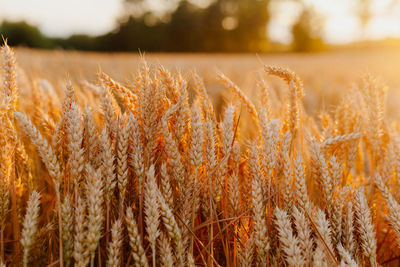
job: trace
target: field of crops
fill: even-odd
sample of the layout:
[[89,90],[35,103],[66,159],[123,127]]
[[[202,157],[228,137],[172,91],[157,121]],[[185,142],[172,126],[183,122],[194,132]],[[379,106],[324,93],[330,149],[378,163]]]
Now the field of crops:
[[5,44],[1,50],[2,56],[0,114],[0,266],[381,266],[398,266],[400,262],[400,139],[399,132],[400,74],[400,51],[348,51],[313,54],[276,54],[268,55],[102,54],[56,51],[51,52],[10,48]]

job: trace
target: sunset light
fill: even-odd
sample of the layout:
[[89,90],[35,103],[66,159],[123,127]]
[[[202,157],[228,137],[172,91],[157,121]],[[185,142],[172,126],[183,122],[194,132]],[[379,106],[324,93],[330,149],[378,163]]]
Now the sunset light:
[[0,0],[0,267],[370,267],[400,267],[400,0]]

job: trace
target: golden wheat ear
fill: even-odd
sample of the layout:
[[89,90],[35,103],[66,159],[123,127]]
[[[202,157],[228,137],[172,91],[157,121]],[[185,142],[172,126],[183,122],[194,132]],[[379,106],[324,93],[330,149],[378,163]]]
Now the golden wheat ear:
[[290,220],[286,212],[287,211],[282,210],[277,207],[275,210],[275,223],[278,231],[279,241],[281,245],[281,248],[285,256],[285,259],[289,267],[290,266],[295,266],[304,265],[305,260],[302,254],[300,247],[299,240],[293,233]]
[[40,195],[37,191],[33,191],[30,196],[28,201],[27,210],[24,219],[23,223],[23,227],[21,235],[21,243],[24,249],[23,258],[23,262],[24,266],[28,266],[29,262],[29,256],[30,250],[35,240],[38,230],[39,204],[40,206]]
[[121,264],[122,244],[123,244],[122,231],[122,221],[119,219],[114,222],[112,227],[111,230],[112,240],[108,245],[107,251],[108,253],[108,258],[106,264],[107,267],[120,266]]

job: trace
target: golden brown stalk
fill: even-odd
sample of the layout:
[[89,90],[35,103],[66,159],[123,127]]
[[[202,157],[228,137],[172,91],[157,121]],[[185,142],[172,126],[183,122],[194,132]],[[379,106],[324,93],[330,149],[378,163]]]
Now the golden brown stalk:
[[40,204],[40,195],[37,191],[33,191],[29,198],[27,207],[27,211],[25,215],[23,223],[23,227],[21,237],[21,243],[24,249],[23,262],[23,266],[28,266],[29,262],[29,256],[30,250],[35,240],[38,229],[39,206]]

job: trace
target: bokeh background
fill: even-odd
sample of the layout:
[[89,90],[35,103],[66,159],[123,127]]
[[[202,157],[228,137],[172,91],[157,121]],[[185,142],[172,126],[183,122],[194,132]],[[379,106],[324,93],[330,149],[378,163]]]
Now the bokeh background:
[[200,52],[274,52],[331,50],[346,47],[360,48],[371,47],[400,47],[400,4],[400,0],[210,0],[71,0],[67,1],[39,0],[0,0],[0,31],[4,37],[8,37],[10,45],[21,45],[30,47],[51,49],[56,48],[99,51]]

